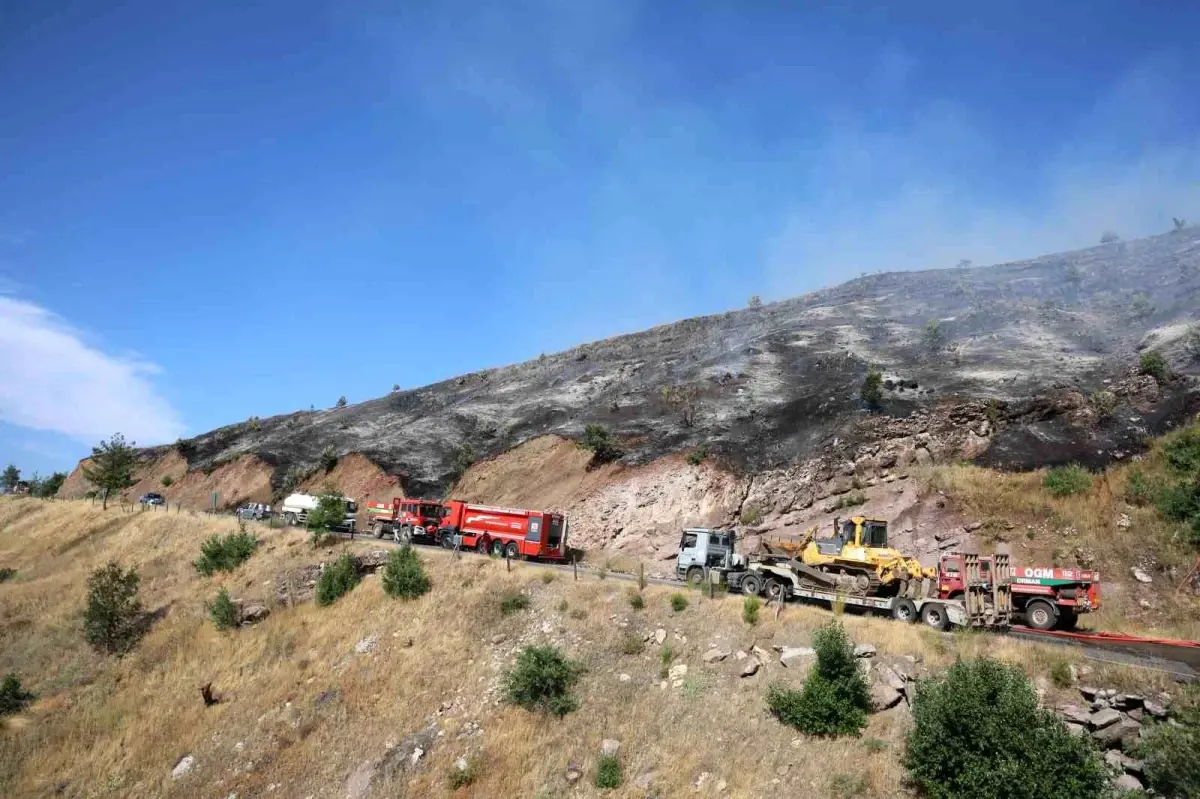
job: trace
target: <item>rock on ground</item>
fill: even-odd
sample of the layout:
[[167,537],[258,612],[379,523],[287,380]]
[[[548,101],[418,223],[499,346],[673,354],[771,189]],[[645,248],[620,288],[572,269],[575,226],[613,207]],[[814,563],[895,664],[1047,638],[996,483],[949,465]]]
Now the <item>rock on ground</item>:
[[195,758],[189,754],[180,759],[173,769],[171,774],[172,778],[176,780],[183,777],[192,771],[195,765]]

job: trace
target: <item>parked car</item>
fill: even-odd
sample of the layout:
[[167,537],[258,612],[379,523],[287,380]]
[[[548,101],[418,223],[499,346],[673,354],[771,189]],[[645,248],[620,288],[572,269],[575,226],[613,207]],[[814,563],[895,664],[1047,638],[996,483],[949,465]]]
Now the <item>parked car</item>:
[[269,519],[272,513],[271,506],[263,503],[245,503],[237,508],[236,514],[239,518],[249,520],[261,521]]
[[144,505],[165,505],[165,498],[160,494],[151,492],[144,494],[140,497],[139,502]]

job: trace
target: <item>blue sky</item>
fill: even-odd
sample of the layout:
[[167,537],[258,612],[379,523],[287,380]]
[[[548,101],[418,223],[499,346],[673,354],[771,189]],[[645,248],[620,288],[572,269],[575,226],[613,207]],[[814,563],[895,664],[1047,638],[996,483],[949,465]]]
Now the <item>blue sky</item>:
[[1109,227],[1128,237],[1163,231],[1173,215],[1200,218],[1200,106],[1194,99],[1200,7],[1193,3],[964,3],[828,4],[587,0],[580,2],[62,2],[0,3],[0,458],[30,471],[70,467],[94,442],[117,430],[147,445],[244,419],[381,394],[655,324],[742,306],[751,293],[776,300],[871,271],[989,263],[1091,244]]

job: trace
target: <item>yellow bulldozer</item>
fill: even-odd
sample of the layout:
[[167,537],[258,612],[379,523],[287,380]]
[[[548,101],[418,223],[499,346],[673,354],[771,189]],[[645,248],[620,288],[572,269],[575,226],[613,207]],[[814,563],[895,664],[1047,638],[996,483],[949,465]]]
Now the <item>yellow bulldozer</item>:
[[789,565],[800,575],[802,582],[808,582],[819,588],[841,590],[854,594],[890,596],[897,595],[915,599],[931,595],[936,583],[936,570],[922,566],[916,558],[908,557],[888,546],[888,523],[884,520],[856,516],[846,519],[835,519],[833,537],[817,538],[818,527],[813,526],[800,538],[768,537],[760,538],[759,547],[763,555],[789,558]]

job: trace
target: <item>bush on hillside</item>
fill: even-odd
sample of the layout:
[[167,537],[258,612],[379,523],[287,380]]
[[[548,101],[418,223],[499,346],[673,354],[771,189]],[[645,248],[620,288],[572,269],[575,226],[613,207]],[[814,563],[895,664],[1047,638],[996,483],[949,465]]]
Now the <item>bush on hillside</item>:
[[623,455],[609,431],[601,425],[590,424],[586,426],[583,439],[579,442],[579,446],[592,452],[592,464],[599,465],[617,460]]
[[614,754],[601,754],[598,759],[594,779],[594,786],[599,789],[615,789],[620,787],[622,783],[622,770],[619,756]]
[[205,540],[201,545],[201,556],[192,564],[201,575],[209,576],[218,571],[231,572],[235,570],[253,554],[259,543],[255,536],[243,530],[224,536],[214,535]]
[[1146,786],[1158,794],[1168,797],[1200,797],[1200,732],[1200,708],[1197,704],[1198,695],[1193,691],[1186,694],[1181,701],[1177,701],[1172,713],[1176,724],[1155,724],[1144,729],[1137,755],[1143,760]]
[[9,567],[0,567],[0,584],[12,578],[17,574],[17,570]]
[[561,717],[579,707],[573,691],[583,672],[581,664],[568,659],[555,647],[548,645],[526,647],[521,650],[513,667],[506,672],[503,677],[504,695],[506,701],[532,712],[547,712]]
[[361,580],[354,559],[347,553],[343,553],[340,557],[322,571],[316,586],[316,601],[319,606],[328,606],[355,588]]
[[1185,477],[1200,477],[1200,428],[1193,427],[1187,429],[1177,437],[1170,441],[1164,448],[1164,457],[1169,467],[1174,471]]
[[1146,504],[1151,498],[1151,487],[1143,472],[1139,469],[1133,468],[1128,474],[1125,497],[1131,504],[1140,506]]
[[1064,466],[1050,468],[1043,480],[1043,487],[1055,497],[1064,497],[1090,490],[1092,483],[1092,479],[1090,474],[1077,463]]
[[670,595],[670,604],[673,611],[677,613],[681,612],[687,608],[689,603],[686,595],[677,592]]
[[166,488],[170,487],[174,482],[174,479],[169,475],[166,475],[161,478],[160,482],[163,487]]
[[878,408],[882,400],[882,373],[873,370],[868,372],[864,380],[860,389],[860,397],[870,408]]
[[331,483],[327,483],[323,488],[317,499],[317,506],[307,514],[306,523],[314,545],[319,545],[325,542],[329,537],[329,530],[345,525],[346,511],[346,501],[338,488]]
[[24,690],[18,675],[14,672],[9,672],[0,681],[0,716],[14,714],[20,712],[28,702],[34,698],[33,694]]
[[507,616],[522,610],[528,609],[531,604],[531,600],[529,596],[519,591],[514,591],[504,595],[501,599],[499,605],[500,611],[502,616]]
[[632,609],[637,610],[642,610],[645,606],[645,601],[642,593],[631,589],[628,594],[628,600]]
[[139,596],[140,580],[135,565],[124,570],[116,560],[93,571],[88,579],[88,598],[84,616],[84,635],[89,644],[102,653],[122,655],[132,649],[144,630],[142,608]]
[[853,646],[839,621],[831,621],[816,630],[812,637],[817,661],[800,691],[788,690],[776,685],[769,686],[767,700],[767,708],[782,722],[810,735],[825,736],[858,735],[866,723],[866,715],[870,708],[869,688],[854,655]]
[[743,600],[742,615],[743,621],[747,624],[753,626],[757,624],[759,612],[762,604],[761,600],[756,595],[746,595]]
[[929,799],[955,799],[968,796],[979,799],[1092,799],[1105,794],[1110,778],[1099,752],[1090,739],[1069,733],[1062,721],[1050,711],[1039,707],[1034,689],[1020,669],[991,659],[955,662],[943,678],[919,682],[913,707],[914,724],[908,735],[904,764],[916,784]]
[[323,471],[328,472],[332,471],[337,465],[338,461],[338,457],[332,445],[325,447],[321,452],[319,460],[320,467]]
[[222,588],[212,603],[205,605],[210,617],[217,629],[224,630],[236,627],[240,621],[240,614],[237,606],[231,599],[226,589]]
[[1168,365],[1164,357],[1159,353],[1152,350],[1142,354],[1139,361],[1139,370],[1141,374],[1150,376],[1160,383],[1166,381],[1170,374]]
[[689,452],[687,456],[687,462],[693,466],[697,466],[704,462],[708,455],[707,448],[702,445]]
[[390,553],[383,571],[382,584],[385,593],[391,596],[404,599],[416,599],[428,592],[431,586],[431,582],[422,562],[414,549],[407,544]]

